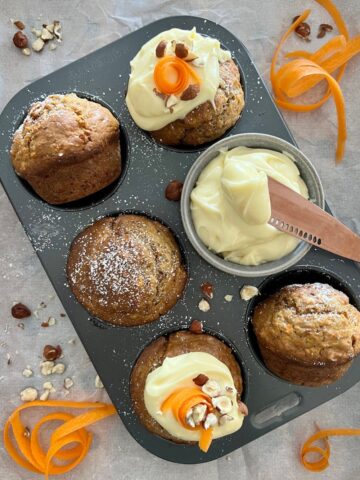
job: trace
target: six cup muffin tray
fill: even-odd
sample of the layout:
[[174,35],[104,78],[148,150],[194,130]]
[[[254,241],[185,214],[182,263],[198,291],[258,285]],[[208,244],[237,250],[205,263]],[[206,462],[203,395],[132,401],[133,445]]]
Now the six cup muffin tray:
[[[239,40],[222,27],[205,19],[188,16],[178,16],[157,21],[37,81],[20,91],[7,105],[0,118],[1,181],[38,255],[72,322],[124,423],[131,434],[144,448],[163,459],[180,463],[198,463],[210,461],[228,453],[345,391],[360,379],[360,358],[356,360],[346,375],[332,386],[309,388],[290,384],[274,376],[265,368],[259,355],[250,324],[251,313],[255,304],[269,293],[288,283],[318,281],[327,282],[347,293],[355,305],[360,293],[360,272],[355,264],[314,248],[302,259],[301,264],[273,278],[242,279],[216,270],[199,257],[187,240],[181,224],[179,204],[165,199],[164,190],[170,180],[183,180],[193,162],[204,148],[170,148],[159,146],[133,123],[124,103],[131,60],[144,43],[159,32],[174,27],[189,29],[195,26],[200,33],[218,38],[224,47],[230,50],[240,69],[245,96],[245,108],[239,121],[226,135],[245,132],[261,132],[275,135],[294,143],[293,138],[274,104],[247,51]],[[149,433],[134,415],[129,394],[129,379],[134,362],[145,346],[159,336],[189,326],[192,319],[202,320],[206,331],[219,337],[231,346],[241,365],[245,388],[243,399],[250,409],[241,431],[215,441],[206,455],[195,446],[175,444]],[[189,278],[183,297],[174,308],[158,321],[139,327],[114,327],[90,316],[76,300],[68,287],[65,270],[69,246],[76,235],[98,217],[135,211],[158,219],[170,228],[177,238],[189,272]],[[12,134],[22,122],[30,104],[50,94],[74,92],[105,105],[120,119],[123,171],[119,180],[101,192],[81,201],[55,207],[45,204],[12,170],[9,153]],[[214,285],[214,298],[210,300],[211,310],[205,313],[199,310],[198,304],[202,297],[200,285],[207,281]],[[259,286],[261,295],[247,303],[239,298],[239,289],[244,283]],[[231,303],[224,300],[224,295],[234,295]]]

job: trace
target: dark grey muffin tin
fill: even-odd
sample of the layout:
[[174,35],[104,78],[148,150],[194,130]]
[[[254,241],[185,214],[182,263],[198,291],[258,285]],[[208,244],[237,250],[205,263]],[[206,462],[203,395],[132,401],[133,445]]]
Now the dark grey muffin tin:
[[[333,385],[319,388],[308,388],[290,384],[272,375],[263,365],[250,325],[251,313],[255,303],[285,283],[317,281],[327,282],[348,293],[355,305],[360,292],[360,272],[354,263],[314,248],[302,259],[301,264],[273,278],[241,279],[214,269],[198,256],[185,236],[181,223],[179,203],[166,201],[163,190],[171,179],[183,180],[188,170],[203,148],[169,148],[159,146],[132,122],[124,102],[129,72],[129,62],[146,41],[161,31],[174,27],[190,29],[195,26],[200,33],[218,38],[224,47],[230,50],[241,71],[246,107],[239,122],[227,133],[260,132],[276,135],[294,144],[293,138],[272,100],[247,51],[239,40],[221,26],[204,19],[188,16],[177,16],[155,22],[37,81],[20,91],[7,105],[0,118],[1,181],[45,269],[124,423],[131,434],[144,448],[163,459],[180,463],[197,463],[210,461],[228,453],[345,391],[360,379],[360,359],[356,360],[346,375]],[[189,326],[192,319],[201,319],[207,332],[214,334],[232,346],[242,368],[245,387],[243,399],[248,405],[250,414],[245,420],[242,429],[234,434],[215,441],[206,455],[195,446],[179,445],[153,435],[143,428],[133,412],[129,392],[129,378],[135,361],[145,346],[159,336]],[[65,268],[69,247],[75,236],[98,217],[134,210],[159,219],[174,232],[182,249],[189,272],[189,280],[182,298],[172,310],[158,321],[137,328],[113,327],[93,317],[76,301],[67,284]],[[9,156],[12,135],[22,122],[30,104],[51,93],[74,92],[108,106],[120,118],[123,172],[119,181],[101,192],[81,201],[63,206],[53,207],[45,203],[14,173]],[[201,297],[200,284],[207,280],[215,286],[210,312],[204,313],[197,308]],[[239,298],[239,288],[245,284],[258,285],[262,295],[247,303]],[[224,295],[234,295],[230,304],[224,300]]]

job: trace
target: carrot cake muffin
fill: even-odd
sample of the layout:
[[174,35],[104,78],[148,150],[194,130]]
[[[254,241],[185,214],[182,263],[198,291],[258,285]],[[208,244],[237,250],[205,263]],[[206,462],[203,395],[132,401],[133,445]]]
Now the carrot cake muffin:
[[114,182],[121,174],[121,162],[119,132],[119,123],[109,110],[97,103],[78,97],[75,93],[63,95],[50,95],[44,101],[33,103],[23,123],[15,133],[11,149],[11,158],[16,173],[27,181],[41,198],[51,204],[61,204],[81,199],[102,189]]
[[145,44],[131,62],[131,71],[126,99],[127,106],[134,121],[141,128],[149,132],[158,142],[169,145],[199,145],[217,139],[236,123],[244,106],[244,96],[240,81],[240,76],[238,68],[232,59],[230,52],[222,49],[218,40],[200,35],[195,29],[187,30],[174,28],[157,35]]
[[166,439],[179,443],[191,443],[198,442],[201,449],[206,452],[213,438],[219,438],[235,432],[241,428],[244,417],[247,413],[247,408],[240,400],[243,389],[241,370],[230,348],[217,338],[204,333],[196,334],[189,331],[179,331],[166,336],[160,337],[144,349],[132,371],[130,388],[134,409],[140,421],[149,431]]
[[319,386],[329,384],[340,378],[349,368],[353,359],[360,353],[360,313],[354,306],[349,303],[349,298],[343,293],[326,284],[315,283],[300,285],[296,284],[285,287],[256,306],[252,320],[254,329],[263,359],[267,367],[278,376],[292,383],[309,386]]
[[187,275],[177,243],[169,229],[158,222],[139,215],[126,214],[113,217],[107,217],[97,221],[79,234],[75,239],[71,246],[67,264],[67,273],[69,284],[77,300],[94,316],[116,325],[131,326],[152,322],[172,308],[182,294],[187,280]]

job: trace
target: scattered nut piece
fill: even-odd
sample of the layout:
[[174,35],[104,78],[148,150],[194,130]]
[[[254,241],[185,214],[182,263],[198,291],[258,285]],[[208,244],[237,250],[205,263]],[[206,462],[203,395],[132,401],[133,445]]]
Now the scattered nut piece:
[[54,361],[58,359],[61,355],[62,354],[62,350],[60,346],[58,344],[56,347],[51,345],[45,345],[44,349],[43,350],[43,356],[46,360],[50,361]]
[[62,33],[61,31],[62,27],[60,22],[55,20],[53,23],[54,24],[54,28],[53,32],[59,43],[60,42],[62,41]]
[[46,25],[43,27],[46,28],[50,33],[54,33],[54,28],[55,26],[53,22],[52,24]]
[[22,49],[27,47],[28,43],[28,39],[26,35],[21,31],[19,31],[15,33],[13,37],[13,42],[16,47]]
[[32,376],[33,376],[33,370],[32,372],[31,368],[27,367],[23,370],[22,375],[27,378],[28,378]]
[[41,327],[45,328],[49,327],[49,324],[47,320],[46,322],[42,322],[41,325]]
[[183,187],[183,183],[177,180],[172,180],[167,186],[165,190],[165,196],[167,200],[174,201],[178,201],[180,200]]
[[238,406],[239,412],[243,414],[245,416],[249,415],[248,414],[248,408],[243,402],[239,401],[238,402]]
[[193,382],[198,386],[203,386],[209,379],[206,375],[202,374],[199,374],[197,377],[193,378]]
[[24,30],[25,29],[25,25],[22,21],[18,20],[13,22],[16,27],[20,30]]
[[54,37],[54,36],[47,28],[43,28],[41,32],[41,39],[45,41],[45,42],[53,39]]
[[192,417],[196,426],[203,422],[206,416],[207,412],[207,406],[204,404],[199,404],[195,406],[194,406],[193,410]]
[[176,43],[175,48],[175,55],[178,57],[183,59],[187,57],[189,52],[187,47],[186,47],[184,43]]
[[38,392],[35,388],[31,387],[28,387],[20,392],[20,395],[21,401],[26,402],[34,401],[36,400],[38,396]]
[[311,29],[309,24],[305,22],[301,22],[296,28],[295,30],[295,34],[300,38],[308,42],[310,41],[310,39]]
[[208,380],[202,387],[202,391],[207,395],[213,398],[218,396],[221,394],[221,390],[220,386],[217,381],[213,380]]
[[228,414],[232,409],[232,402],[230,398],[224,395],[223,396],[219,396],[212,399],[212,403],[215,408],[219,411],[221,415]]
[[42,31],[38,29],[32,28],[31,31],[36,37],[40,37],[42,32]]
[[7,361],[7,365],[10,365],[11,363],[11,358],[10,353],[7,353],[6,355]]
[[57,47],[57,46],[56,44],[52,42],[53,43],[50,43],[49,49],[50,51],[54,51]]
[[227,302],[231,302],[233,299],[233,295],[228,294],[224,296],[224,300]]
[[47,389],[40,395],[39,400],[44,401],[48,400],[50,394],[50,390]]
[[46,376],[50,375],[55,364],[51,361],[45,361],[40,364],[40,370],[42,375]]
[[205,282],[203,283],[202,283],[200,288],[201,288],[202,293],[209,299],[212,299],[214,295],[213,294],[213,285],[209,282]]
[[200,86],[197,84],[191,84],[184,90],[180,97],[180,99],[184,101],[188,101],[194,99],[199,94],[200,90]]
[[167,42],[163,40],[157,45],[155,53],[157,58],[161,58],[165,55],[166,45],[167,47]]
[[254,297],[255,296],[259,295],[259,291],[257,287],[249,285],[245,285],[241,288],[240,292],[240,296],[243,300],[247,301]]
[[32,43],[32,49],[37,52],[40,52],[43,48],[45,44],[45,43],[40,37]]
[[73,380],[71,379],[73,378],[68,377],[66,379],[65,377],[64,384],[64,388],[66,389],[70,389],[74,384]]
[[234,420],[235,419],[231,416],[227,414],[223,414],[219,419],[219,425],[222,426],[229,422]]
[[52,383],[50,382],[44,382],[43,387],[44,390],[49,390],[51,394],[56,392],[56,389],[54,388]]
[[23,304],[22,303],[18,303],[12,306],[11,313],[14,318],[19,319],[27,318],[27,317],[31,316],[31,312],[29,308]]
[[199,310],[203,312],[208,312],[210,309],[210,305],[208,301],[204,299],[201,299],[198,305]]
[[104,386],[98,375],[96,375],[95,380],[95,387],[99,389],[104,388]]
[[30,438],[31,432],[30,434],[30,430],[26,425],[24,428],[23,436],[26,438]]
[[56,321],[54,317],[49,317],[48,321],[48,325],[50,326],[54,326],[56,323]]
[[190,323],[189,331],[195,334],[199,334],[203,333],[203,325],[201,321],[197,320],[193,320],[191,324]]
[[24,330],[25,326],[24,323],[20,322],[17,324],[18,327]]
[[60,375],[64,373],[66,367],[65,366],[63,363],[58,363],[52,368],[51,373],[54,374],[60,374]]
[[333,28],[331,25],[327,24],[320,24],[318,34],[317,33],[317,38],[322,38],[327,34],[325,33],[330,32],[334,29]]
[[211,413],[209,413],[206,418],[205,422],[204,423],[204,429],[207,430],[217,425],[218,421],[217,417],[215,414]]
[[73,338],[69,340],[68,343],[69,344],[74,345],[76,342],[77,341]]

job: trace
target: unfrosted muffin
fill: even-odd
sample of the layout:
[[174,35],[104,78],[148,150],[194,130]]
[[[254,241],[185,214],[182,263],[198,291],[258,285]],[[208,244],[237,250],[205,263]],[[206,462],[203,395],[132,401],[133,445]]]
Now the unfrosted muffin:
[[[146,43],[131,62],[131,72],[126,99],[130,114],[139,127],[149,132],[158,142],[169,145],[200,145],[218,138],[237,122],[244,106],[244,96],[240,81],[239,69],[231,58],[230,52],[222,49],[218,40],[200,35],[195,29],[190,31],[174,28],[159,34]],[[163,83],[160,75],[156,73],[165,61],[162,76],[168,76],[175,86],[179,80],[180,89],[169,93],[176,88]],[[189,79],[182,84],[176,70],[178,66],[189,72]],[[175,59],[176,63],[174,69],[170,63]]]
[[263,359],[267,367],[278,376],[292,383],[309,386],[319,386],[329,384],[340,378],[349,368],[353,359],[360,353],[360,313],[354,306],[349,303],[349,298],[343,293],[326,284],[315,283],[300,285],[296,284],[285,287],[256,306],[252,320],[254,329]]
[[67,264],[67,273],[69,284],[78,301],[94,316],[116,325],[132,326],[148,323],[156,320],[174,306],[181,295],[186,283],[187,275],[177,243],[169,229],[158,222],[143,216],[126,214],[115,217],[105,217],[88,227],[77,236],[71,246]]
[[12,163],[17,174],[28,182],[39,196],[50,204],[62,204],[81,199],[102,189],[114,182],[121,174],[121,161],[119,131],[119,122],[108,109],[97,103],[81,98],[74,93],[63,95],[50,95],[44,101],[33,103],[23,123],[15,133],[11,149]]
[[[220,340],[208,334],[197,334],[187,331],[179,331],[166,336],[160,337],[143,350],[132,371],[130,388],[133,405],[140,421],[150,432],[177,443],[195,443],[199,438],[199,429],[203,427],[206,420],[206,415],[212,411],[217,420],[213,426],[213,438],[218,438],[237,431],[242,425],[243,418],[247,413],[246,407],[240,400],[243,389],[241,370],[230,348]],[[189,423],[186,428],[179,424],[173,416],[172,412],[162,407],[169,396],[182,390],[186,394],[185,389],[197,389],[200,395],[204,392],[210,396],[210,404],[217,405],[208,409],[194,405],[192,411],[184,412]],[[196,422],[197,429],[191,429],[192,421]],[[202,414],[204,418],[195,417],[195,413]],[[195,412],[196,408],[204,410]]]

